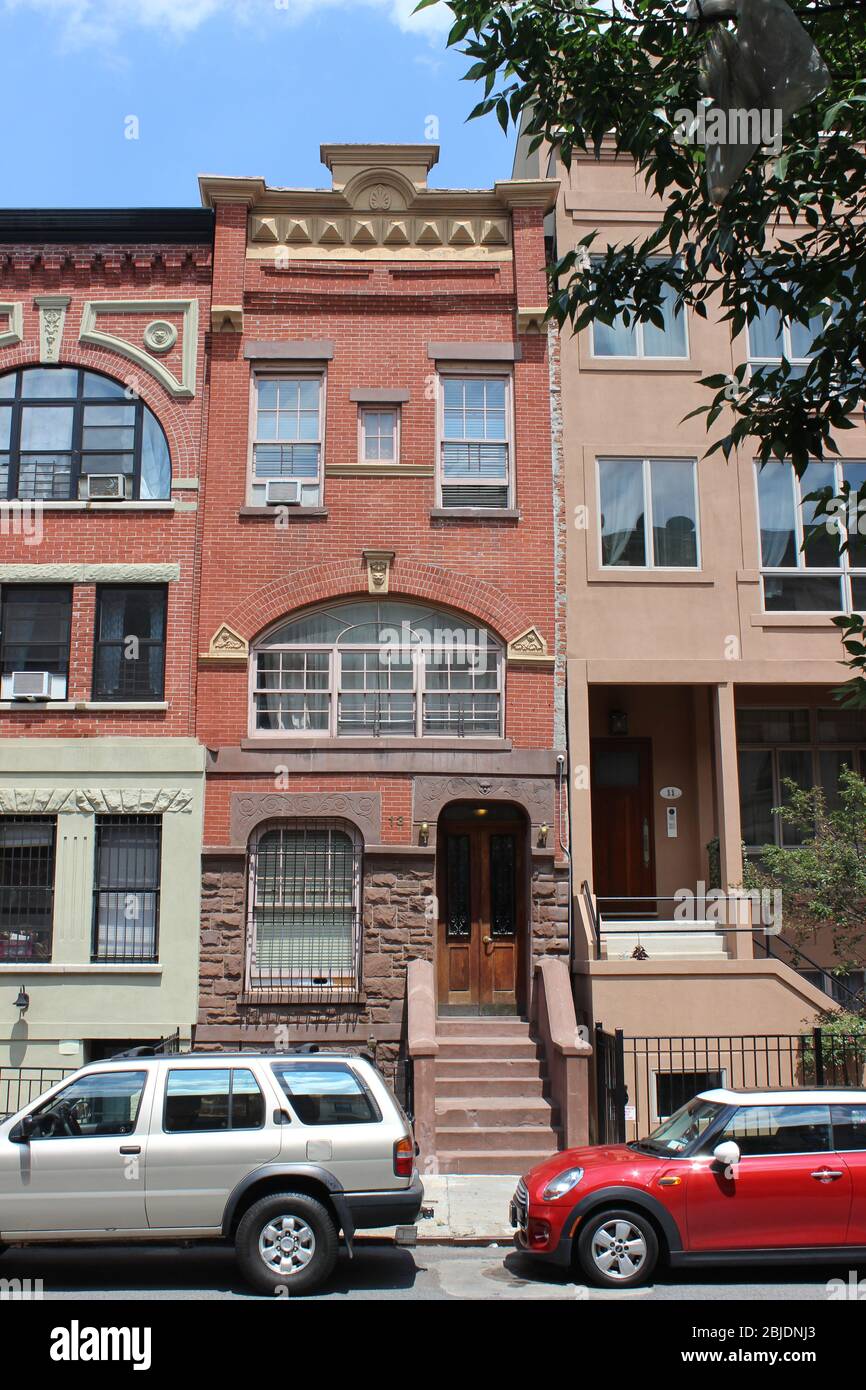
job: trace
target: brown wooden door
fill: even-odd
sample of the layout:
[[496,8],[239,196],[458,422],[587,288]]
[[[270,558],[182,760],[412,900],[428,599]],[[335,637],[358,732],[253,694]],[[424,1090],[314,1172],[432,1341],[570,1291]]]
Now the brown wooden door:
[[513,822],[474,822],[452,823],[440,829],[438,852],[438,892],[440,907],[438,955],[438,1001],[441,1009],[469,1013],[516,1012],[522,1000],[522,953],[524,910],[525,832]]
[[655,905],[648,901],[644,907],[613,900],[651,898],[655,891],[655,876],[651,744],[649,739],[610,738],[593,740],[591,779],[594,889],[598,897],[609,899],[600,905],[603,911],[651,910]]

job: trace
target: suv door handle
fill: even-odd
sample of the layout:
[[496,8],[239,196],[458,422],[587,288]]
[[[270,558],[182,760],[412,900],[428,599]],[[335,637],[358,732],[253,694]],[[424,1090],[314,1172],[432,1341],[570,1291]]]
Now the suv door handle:
[[844,1176],[843,1170],[831,1170],[827,1168],[822,1168],[812,1172],[811,1177],[816,1180],[826,1183],[836,1181]]
[[121,1155],[135,1155],[141,1153],[141,1145],[125,1145],[120,1147],[119,1151]]

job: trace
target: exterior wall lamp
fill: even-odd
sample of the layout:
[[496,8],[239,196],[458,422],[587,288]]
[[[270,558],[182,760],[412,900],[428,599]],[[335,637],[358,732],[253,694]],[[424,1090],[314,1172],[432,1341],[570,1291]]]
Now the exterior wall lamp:
[[420,824],[419,831],[419,846],[426,847],[429,843],[429,823],[425,821]]
[[627,712],[619,709],[611,709],[609,712],[609,731],[611,736],[627,736],[628,732],[628,716]]
[[543,848],[547,846],[549,831],[549,825],[545,823],[540,826],[538,836],[538,845]]
[[18,995],[14,1003],[13,1007],[23,1014],[28,1010],[30,1003],[30,997],[22,985],[19,989]]

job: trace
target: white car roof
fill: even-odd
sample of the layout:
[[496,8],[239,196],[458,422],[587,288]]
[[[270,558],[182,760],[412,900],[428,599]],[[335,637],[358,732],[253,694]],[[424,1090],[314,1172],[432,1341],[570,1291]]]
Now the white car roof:
[[841,1104],[866,1104],[866,1088],[824,1088],[740,1090],[726,1088],[717,1088],[699,1093],[698,1099],[726,1105]]

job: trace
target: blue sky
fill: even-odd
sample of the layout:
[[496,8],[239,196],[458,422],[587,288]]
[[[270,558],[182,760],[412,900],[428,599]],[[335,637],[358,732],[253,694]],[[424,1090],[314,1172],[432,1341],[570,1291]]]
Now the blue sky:
[[[468,62],[444,47],[449,11],[441,5],[412,18],[415,0],[0,0],[0,51],[4,56],[5,91],[3,133],[0,137],[0,206],[13,207],[197,205],[199,172],[262,175],[271,184],[329,186],[329,175],[319,162],[319,145],[330,141],[424,142],[428,117],[438,118],[441,155],[430,185],[483,186],[510,175],[513,148],[491,116],[466,124],[464,119],[481,94],[474,85],[460,80]],[[126,139],[130,116],[138,119],[138,139]]]

